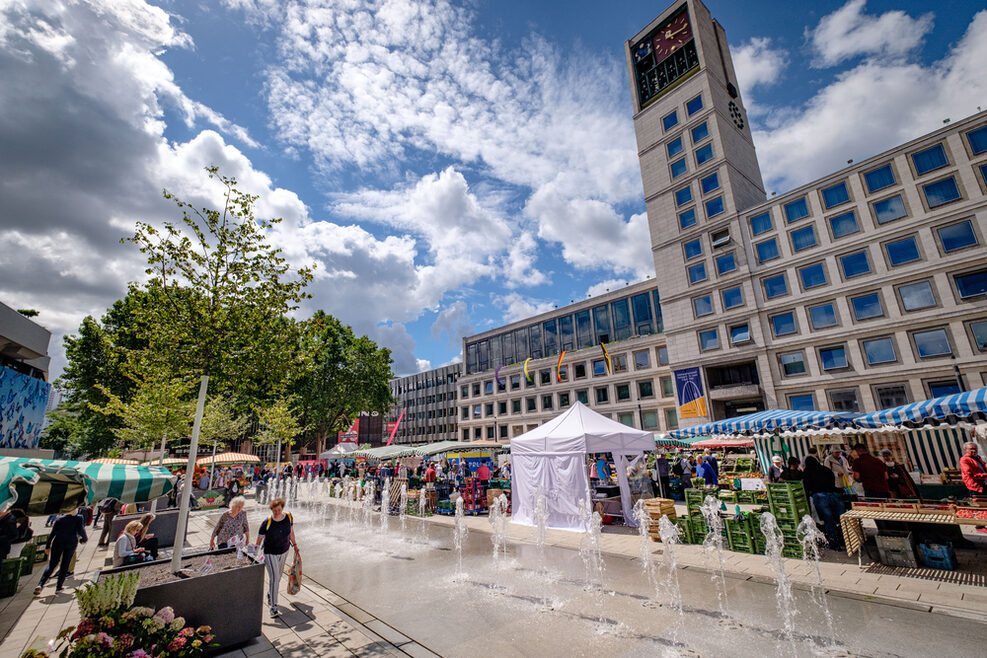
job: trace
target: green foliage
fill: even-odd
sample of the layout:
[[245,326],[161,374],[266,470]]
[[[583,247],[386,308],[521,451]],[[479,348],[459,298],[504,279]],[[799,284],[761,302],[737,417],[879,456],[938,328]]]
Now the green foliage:
[[149,353],[154,361],[173,369],[175,376],[209,375],[211,390],[230,395],[247,408],[270,397],[284,383],[291,361],[292,323],[284,317],[308,296],[303,290],[313,276],[307,267],[293,272],[279,250],[267,243],[266,231],[281,219],[255,219],[253,206],[258,197],[239,191],[236,179],[220,175],[215,167],[207,168],[209,177],[223,185],[225,202],[222,209],[196,208],[165,190],[164,197],[175,202],[183,217],[180,222],[168,222],[161,228],[139,221],[134,236],[130,239],[147,258],[149,279],[142,289],[155,301],[146,308],[149,330]]
[[100,616],[110,611],[126,607],[128,608],[132,605],[137,592],[140,580],[140,574],[137,570],[106,578],[98,583],[89,583],[75,592],[80,612],[83,618]]
[[219,395],[209,399],[205,407],[200,430],[199,439],[200,445],[225,445],[243,435],[250,426],[250,418],[245,415],[237,415],[234,406],[227,397]]
[[38,310],[32,309],[17,309],[17,313],[18,313],[25,317],[29,318],[36,317],[40,314]]
[[160,443],[163,438],[184,438],[189,432],[195,405],[188,400],[192,389],[188,381],[177,379],[166,379],[158,374],[149,376],[140,383],[132,398],[126,402],[100,384],[95,385],[107,398],[107,402],[102,406],[93,405],[94,410],[108,416],[118,416],[124,425],[112,429],[113,434],[131,449],[147,451]]
[[258,410],[258,418],[261,429],[255,437],[256,442],[263,445],[280,443],[286,449],[293,445],[296,439],[303,431],[303,427],[299,422],[292,407],[291,400],[281,397],[268,406]]
[[320,439],[346,428],[346,418],[353,417],[363,411],[385,413],[393,402],[388,382],[392,378],[390,350],[380,347],[366,336],[355,336],[351,328],[320,309],[308,320],[301,322],[300,341],[300,363],[293,373],[288,389],[295,397],[300,415],[314,432],[314,438]]

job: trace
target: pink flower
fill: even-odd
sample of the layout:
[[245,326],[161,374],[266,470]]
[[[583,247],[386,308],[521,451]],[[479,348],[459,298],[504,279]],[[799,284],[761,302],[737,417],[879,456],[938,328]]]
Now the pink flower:
[[135,639],[133,635],[128,633],[124,633],[117,638],[117,642],[121,649],[125,650],[130,648],[133,644]]
[[154,618],[164,625],[168,625],[175,619],[175,615],[173,610],[170,606],[166,606],[158,611],[154,616]]
[[96,636],[96,640],[102,647],[110,647],[113,643],[113,638],[105,632],[101,632]]
[[215,637],[211,634],[207,634],[203,637],[203,641],[207,642],[211,642],[214,638]]
[[168,651],[174,652],[180,650],[186,643],[186,638],[181,636],[177,637],[168,644]]
[[127,658],[150,658],[150,654],[142,649],[138,649],[133,652],[127,654]]
[[202,625],[196,629],[196,633],[202,634],[206,634],[210,632],[211,631],[211,627],[207,625]]
[[193,628],[189,627],[186,627],[180,631],[180,635],[186,637],[192,636],[195,632]]

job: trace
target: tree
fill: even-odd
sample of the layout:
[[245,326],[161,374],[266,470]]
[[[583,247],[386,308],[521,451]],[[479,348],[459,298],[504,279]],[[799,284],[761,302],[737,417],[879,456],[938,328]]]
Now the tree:
[[113,434],[129,448],[146,452],[161,443],[166,445],[168,439],[184,438],[189,432],[194,406],[188,399],[192,388],[188,381],[152,375],[141,381],[132,399],[125,402],[100,384],[96,385],[108,399],[106,405],[94,406],[95,410],[105,415],[119,417],[123,423],[122,427],[112,429]]
[[17,313],[18,313],[25,317],[30,318],[36,317],[41,313],[34,309],[24,309],[17,309]]
[[290,455],[290,449],[299,435],[304,431],[304,427],[300,424],[293,409],[291,399],[284,397],[280,397],[271,404],[259,410],[257,414],[260,426],[260,430],[254,439],[258,444],[265,445],[277,444],[279,457],[282,448],[285,452],[286,458]]
[[47,414],[49,422],[42,434],[39,443],[40,448],[53,450],[57,453],[73,452],[74,443],[83,431],[78,412],[67,409],[63,403],[58,406]]
[[218,179],[225,189],[223,209],[196,208],[165,190],[164,197],[174,201],[183,214],[180,222],[167,222],[162,229],[141,221],[130,239],[147,258],[149,279],[142,289],[155,303],[148,305],[150,351],[155,362],[170,366],[179,375],[209,374],[212,390],[232,396],[245,410],[279,391],[291,364],[292,322],[284,316],[308,296],[303,290],[312,277],[311,270],[303,267],[293,272],[281,252],[267,242],[266,231],[281,219],[255,219],[253,206],[258,197],[239,191],[236,179],[220,175],[216,167],[207,168],[209,179]]
[[237,438],[243,436],[250,426],[250,418],[245,415],[237,415],[233,405],[227,397],[221,395],[217,395],[210,398],[206,404],[200,429],[199,440],[200,444],[211,446],[226,445]]
[[290,380],[289,389],[294,395],[300,415],[312,430],[320,453],[324,448],[325,437],[345,428],[347,419],[362,412],[386,412],[393,403],[389,382],[392,376],[390,350],[379,347],[366,336],[355,336],[351,328],[320,309],[310,319],[300,323],[300,349],[301,361]]

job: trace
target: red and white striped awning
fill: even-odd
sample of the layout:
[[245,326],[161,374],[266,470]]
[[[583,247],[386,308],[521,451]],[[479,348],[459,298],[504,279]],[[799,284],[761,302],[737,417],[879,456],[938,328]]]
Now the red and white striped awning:
[[188,463],[188,458],[164,458],[163,460],[157,459],[150,460],[144,463],[145,466],[158,466],[160,461],[160,465],[167,466],[180,464],[184,465]]
[[715,438],[711,438],[692,443],[691,448],[702,449],[708,448],[712,449],[733,448],[754,448],[754,439],[733,439],[725,438],[721,439]]
[[110,458],[99,458],[90,460],[91,463],[121,465],[138,465],[141,463],[137,460],[118,458]]
[[258,463],[260,460],[258,456],[246,453],[239,453],[227,452],[212,456],[208,456],[200,458],[196,461],[197,466],[201,466],[213,464],[229,464]]

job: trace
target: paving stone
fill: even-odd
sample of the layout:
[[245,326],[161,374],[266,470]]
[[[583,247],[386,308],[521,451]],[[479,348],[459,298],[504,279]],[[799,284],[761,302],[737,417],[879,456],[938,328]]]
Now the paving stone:
[[408,637],[398,631],[380,620],[375,619],[365,624],[367,628],[392,644],[399,645],[412,641]]
[[408,644],[402,645],[401,650],[413,658],[441,658],[440,656],[423,646],[418,644],[416,641]]
[[374,616],[368,612],[350,603],[346,603],[337,607],[339,610],[361,624],[363,624],[374,619]]
[[243,652],[246,656],[254,656],[272,648],[273,646],[270,640],[262,635],[253,639],[241,648]]

